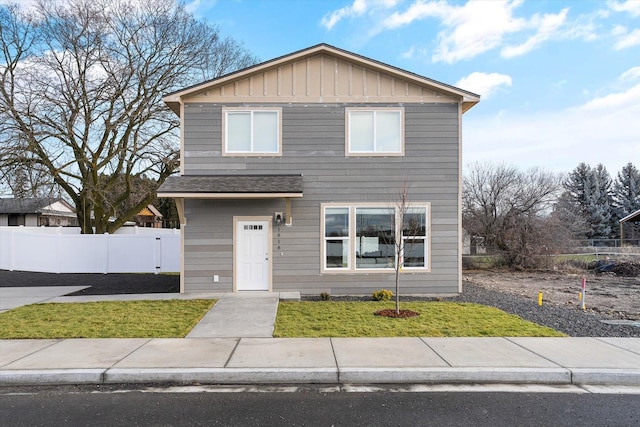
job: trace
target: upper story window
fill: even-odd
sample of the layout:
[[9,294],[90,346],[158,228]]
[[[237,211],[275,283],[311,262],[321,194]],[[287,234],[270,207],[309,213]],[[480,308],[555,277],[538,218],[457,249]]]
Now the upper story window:
[[281,155],[281,133],[280,129],[281,115],[281,110],[272,108],[259,108],[243,109],[227,108],[223,110],[224,120],[223,132],[224,154],[229,155]]
[[346,113],[346,149],[347,155],[404,155],[404,120],[402,108],[347,108]]

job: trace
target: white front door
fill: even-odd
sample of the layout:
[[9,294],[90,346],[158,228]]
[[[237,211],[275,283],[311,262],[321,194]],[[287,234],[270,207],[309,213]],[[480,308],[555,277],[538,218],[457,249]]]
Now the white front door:
[[271,262],[270,221],[266,220],[237,220],[235,234],[236,234],[235,245],[236,291],[270,291]]

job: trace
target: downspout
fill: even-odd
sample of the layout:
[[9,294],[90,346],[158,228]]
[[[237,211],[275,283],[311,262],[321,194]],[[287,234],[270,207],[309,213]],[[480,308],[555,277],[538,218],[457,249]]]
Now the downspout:
[[458,265],[458,293],[462,293],[463,290],[462,285],[462,254],[463,250],[462,233],[462,202],[463,180],[463,173],[462,169],[463,165],[462,154],[462,119],[463,111],[462,107],[463,99],[458,102],[458,180],[459,178],[458,187],[458,255],[457,259]]
[[[184,208],[184,198],[176,198],[175,201],[180,223],[180,292],[181,294],[185,293],[185,237],[187,224]],[[185,133],[184,128],[184,115],[185,117],[184,104],[181,96],[179,99],[180,107],[180,176],[184,175],[185,166],[184,161],[184,137]]]

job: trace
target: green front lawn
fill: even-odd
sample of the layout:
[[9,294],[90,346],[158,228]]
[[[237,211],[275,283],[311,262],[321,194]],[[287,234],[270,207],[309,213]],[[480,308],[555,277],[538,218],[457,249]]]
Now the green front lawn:
[[28,338],[35,339],[58,338],[134,338],[138,337],[151,338],[185,337],[214,304],[215,300],[160,300],[158,301],[117,301],[78,303],[51,303],[27,305],[0,314],[0,339],[11,339]]
[[[374,316],[376,310],[395,307],[393,302],[281,302],[279,305],[274,337],[414,337],[527,336],[565,336],[558,332],[490,307],[467,303],[437,302],[407,302],[401,304],[401,308],[420,312],[421,316],[405,319],[397,319]],[[58,303],[36,304],[17,308],[0,314],[0,339],[93,338],[165,338],[186,336],[189,332],[214,304],[215,300],[164,300],[160,301],[130,301],[82,303]]]
[[393,302],[280,302],[275,326],[274,337],[486,337],[517,336],[556,337],[565,335],[550,328],[533,323],[495,308],[471,303],[436,302],[411,302],[401,303],[401,309],[407,309],[422,313],[418,317],[402,319],[374,316],[373,313],[379,309],[396,307]]

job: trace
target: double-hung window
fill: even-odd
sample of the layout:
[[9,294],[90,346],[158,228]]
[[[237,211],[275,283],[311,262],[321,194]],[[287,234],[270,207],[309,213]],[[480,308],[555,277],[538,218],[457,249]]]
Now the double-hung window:
[[402,155],[404,151],[403,109],[399,108],[390,109],[386,108],[346,108],[346,125],[347,155]]
[[324,240],[326,268],[331,269],[340,268],[338,269],[350,268],[351,264],[349,254],[350,243],[349,236],[349,208],[341,207],[326,208],[324,214]]
[[425,268],[427,265],[427,212],[426,207],[409,207],[403,212],[402,231],[402,255],[404,268]]
[[224,117],[224,134],[223,138],[224,144],[224,154],[229,155],[279,155],[281,151],[280,119],[281,109],[226,109],[223,111]]
[[398,255],[401,267],[405,270],[429,271],[428,253],[429,203],[412,204],[404,209],[382,205],[368,204],[341,205],[333,204],[323,205],[322,210],[323,219],[322,224],[323,239],[322,256],[322,271],[327,272],[357,272],[394,271]]

